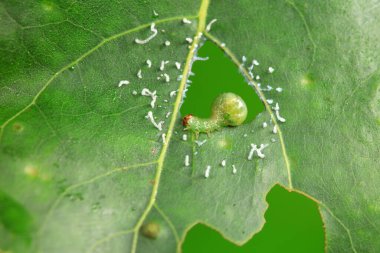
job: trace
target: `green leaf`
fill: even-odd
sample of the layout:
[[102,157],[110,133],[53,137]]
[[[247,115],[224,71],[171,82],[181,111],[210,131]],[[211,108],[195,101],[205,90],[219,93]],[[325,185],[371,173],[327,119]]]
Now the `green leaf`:
[[[319,204],[326,229],[327,252],[378,252],[380,248],[379,140],[380,110],[380,50],[379,41],[380,9],[378,1],[361,2],[336,0],[327,2],[307,1],[193,1],[114,1],[56,2],[46,1],[5,1],[0,4],[0,125],[0,208],[0,249],[21,252],[180,252],[180,246],[189,227],[199,222],[206,223],[237,244],[243,244],[264,225],[265,196],[275,184],[281,184],[290,191],[300,192],[312,198]],[[192,140],[184,141],[179,111],[196,46],[206,37],[221,47],[263,99],[269,98],[279,102],[286,123],[277,123],[274,109],[265,101],[266,110],[251,123],[213,133],[201,147]],[[256,73],[267,83],[284,87],[283,93],[260,91],[239,59],[243,56],[261,61]],[[271,143],[265,150],[266,159],[246,160],[252,143]],[[157,223],[160,228],[156,239],[145,237],[140,231],[141,225]],[[157,92],[157,106],[152,110],[149,97],[132,94],[141,92],[144,87]],[[135,44],[135,38],[144,39],[151,35],[150,26],[154,21],[159,34],[146,45]],[[151,110],[157,121],[165,120],[161,132],[144,116]],[[215,18],[219,19],[207,33],[205,24]],[[204,179],[206,165],[212,166],[210,178]],[[161,60],[170,60],[163,71],[158,70]],[[190,155],[191,167],[184,167],[185,155]],[[118,87],[119,80],[129,80],[130,84]],[[185,40],[186,36],[194,39],[189,49]],[[171,77],[168,83],[160,76],[165,72]],[[275,75],[268,74],[268,66],[275,67]],[[181,72],[175,68],[174,61],[181,62]],[[273,124],[265,129],[261,124],[271,120]],[[232,163],[238,168],[237,175],[232,174]],[[146,59],[153,61],[152,69],[146,66]],[[227,167],[221,168],[220,161],[227,159]],[[274,125],[278,126],[278,135],[271,133]],[[182,18],[190,19],[192,24],[183,24]],[[169,93],[178,89],[176,97],[170,97]],[[138,69],[142,70],[143,79],[137,77]],[[166,40],[171,42],[170,46],[163,45]],[[161,143],[164,132],[166,143]]]

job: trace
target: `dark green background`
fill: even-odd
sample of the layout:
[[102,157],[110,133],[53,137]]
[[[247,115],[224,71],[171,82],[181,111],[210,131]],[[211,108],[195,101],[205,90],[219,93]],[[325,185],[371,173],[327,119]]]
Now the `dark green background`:
[[[316,203],[304,196],[294,192],[290,192],[276,185],[267,195],[268,209],[265,216],[267,222],[261,231],[242,247],[237,246],[226,240],[217,232],[202,224],[195,225],[189,232],[183,245],[183,253],[208,253],[212,252],[241,253],[245,252],[280,253],[320,253],[324,252],[324,235],[323,224]],[[233,92],[241,96],[245,101],[249,110],[247,122],[254,120],[255,116],[264,110],[264,106],[255,92],[247,83],[236,67],[223,53],[219,48],[210,42],[206,42],[197,54],[202,57],[209,56],[209,61],[196,61],[193,65],[192,71],[196,74],[189,79],[192,81],[181,109],[182,116],[190,113],[202,117],[208,117],[211,113],[211,104],[217,95],[224,92]]]

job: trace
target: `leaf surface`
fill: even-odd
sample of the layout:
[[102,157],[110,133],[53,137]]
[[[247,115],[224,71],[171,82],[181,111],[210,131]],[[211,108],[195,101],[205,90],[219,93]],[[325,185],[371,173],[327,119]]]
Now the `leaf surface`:
[[[299,191],[315,199],[319,205],[326,228],[327,252],[377,252],[380,248],[379,170],[380,74],[379,26],[380,8],[378,2],[330,1],[325,3],[308,1],[204,1],[200,2],[190,1],[167,1],[163,2],[133,1],[111,2],[106,5],[101,1],[59,3],[47,1],[26,3],[15,1],[2,2],[0,6],[1,123],[0,156],[0,249],[23,252],[178,252],[187,229],[198,222],[208,223],[230,240],[241,245],[262,228],[266,207],[265,196],[276,183],[292,191]],[[197,47],[205,37],[221,47],[263,99],[273,99],[280,104],[286,123],[280,124],[271,105],[265,102],[267,110],[251,123],[213,133],[200,147],[193,139],[184,142],[179,109]],[[261,61],[255,72],[264,80],[261,85],[272,84],[283,87],[284,93],[261,91],[239,59],[243,56]],[[268,143],[264,159],[246,160],[252,143]],[[141,226],[153,221],[161,225],[157,240],[149,239],[140,233]],[[145,45],[136,44],[135,39],[149,38],[153,21],[159,34]],[[151,108],[149,97],[140,95],[144,87],[158,94],[155,108]],[[161,132],[146,117],[149,111],[153,113],[155,122],[164,121]],[[212,167],[210,178],[203,178],[207,165]],[[208,32],[206,24],[214,18],[218,19]],[[186,36],[194,39],[189,49],[185,40]],[[119,80],[128,80],[130,84],[118,87]],[[185,167],[184,160],[188,154],[191,166]],[[160,70],[161,61],[169,61],[164,70]],[[232,164],[238,168],[237,175],[232,175]],[[271,76],[267,69],[270,65],[276,69]],[[228,162],[225,168],[219,166],[223,158]],[[180,71],[173,65],[176,61],[182,64]],[[271,126],[263,128],[262,123],[272,121]],[[149,59],[154,64],[150,69],[145,62]],[[190,20],[192,24],[183,24],[182,18]],[[278,127],[278,135],[272,132],[274,126]],[[143,79],[136,76],[141,68]],[[167,83],[164,73],[171,76]],[[176,96],[168,95],[176,90]]]

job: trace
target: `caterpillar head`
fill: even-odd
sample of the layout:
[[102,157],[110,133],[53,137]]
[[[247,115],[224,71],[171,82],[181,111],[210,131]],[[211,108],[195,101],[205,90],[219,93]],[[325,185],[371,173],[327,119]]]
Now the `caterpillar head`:
[[194,116],[191,114],[189,114],[184,117],[182,122],[183,126],[187,127],[189,124],[190,119]]

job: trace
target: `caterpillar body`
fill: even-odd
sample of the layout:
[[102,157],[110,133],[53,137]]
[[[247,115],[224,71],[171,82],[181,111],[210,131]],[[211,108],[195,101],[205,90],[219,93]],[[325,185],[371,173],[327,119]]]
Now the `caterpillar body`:
[[200,133],[208,133],[218,130],[223,127],[230,126],[238,126],[242,124],[246,119],[248,110],[246,105],[243,99],[239,96],[233,93],[223,93],[217,97],[213,103],[212,108],[212,114],[209,119],[199,118],[190,114],[185,116],[182,122],[185,129],[194,132],[198,135]]

